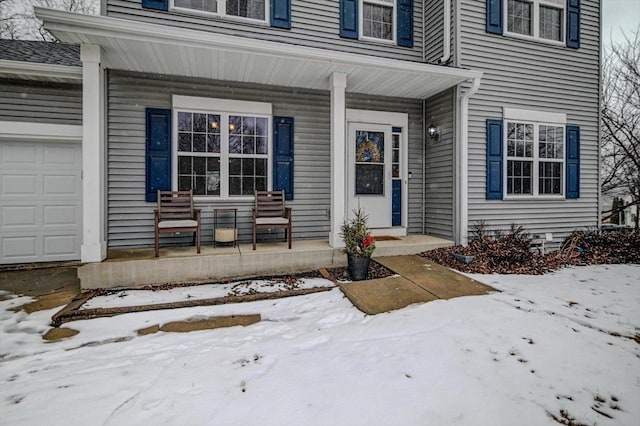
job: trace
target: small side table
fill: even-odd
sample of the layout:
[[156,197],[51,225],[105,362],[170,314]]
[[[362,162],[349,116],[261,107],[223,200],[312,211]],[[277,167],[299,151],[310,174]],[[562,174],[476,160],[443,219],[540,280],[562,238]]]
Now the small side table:
[[[233,247],[236,247],[237,243],[237,208],[215,208],[214,211],[214,231],[213,229],[214,249],[218,243],[233,243]],[[233,227],[218,227],[218,213],[230,213],[233,212]]]

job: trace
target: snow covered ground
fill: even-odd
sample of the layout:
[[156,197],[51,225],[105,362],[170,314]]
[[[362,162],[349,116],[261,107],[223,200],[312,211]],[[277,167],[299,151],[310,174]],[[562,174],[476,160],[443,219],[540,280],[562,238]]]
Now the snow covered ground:
[[[557,425],[564,418],[574,419],[576,425],[640,425],[640,344],[626,337],[640,334],[640,265],[572,267],[544,276],[472,275],[477,279],[503,291],[489,295],[436,301],[377,316],[367,316],[356,310],[338,289],[304,296],[241,304],[138,313],[65,324],[81,333],[57,343],[45,343],[41,338],[55,309],[29,315],[5,310],[30,300],[24,297],[0,302],[0,424],[5,425],[366,425]],[[195,317],[259,313],[264,320],[251,326],[184,333],[160,333],[139,337],[135,331],[146,326]]]

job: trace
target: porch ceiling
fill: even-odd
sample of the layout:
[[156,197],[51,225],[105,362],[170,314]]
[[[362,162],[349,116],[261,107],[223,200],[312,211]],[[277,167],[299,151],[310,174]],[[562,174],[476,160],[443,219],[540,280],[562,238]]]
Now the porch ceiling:
[[329,77],[333,72],[345,73],[347,77],[347,92],[419,99],[426,98],[466,80],[481,77],[481,72],[407,61],[396,60],[226,35],[101,16],[91,16],[40,8],[36,8],[36,15],[44,21],[44,26],[62,42],[98,44],[103,48],[103,66],[113,69],[214,79],[219,80],[324,90],[329,90]]

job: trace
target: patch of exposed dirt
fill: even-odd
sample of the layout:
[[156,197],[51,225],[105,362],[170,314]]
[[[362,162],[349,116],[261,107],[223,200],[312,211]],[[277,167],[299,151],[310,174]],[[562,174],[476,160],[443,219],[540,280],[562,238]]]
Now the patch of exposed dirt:
[[30,314],[37,311],[47,310],[66,305],[71,302],[78,293],[76,290],[67,290],[44,295],[34,296],[37,300],[10,309],[16,312],[23,310]]
[[237,326],[246,326],[254,324],[262,320],[260,314],[252,314],[250,315],[240,315],[222,316],[203,318],[195,318],[183,321],[178,321],[166,323],[161,326],[155,325],[138,330],[138,335],[145,335],[157,333],[158,331],[171,332],[187,332]]
[[71,337],[76,335],[80,332],[74,329],[68,328],[56,327],[50,329],[43,335],[43,339],[52,342]]

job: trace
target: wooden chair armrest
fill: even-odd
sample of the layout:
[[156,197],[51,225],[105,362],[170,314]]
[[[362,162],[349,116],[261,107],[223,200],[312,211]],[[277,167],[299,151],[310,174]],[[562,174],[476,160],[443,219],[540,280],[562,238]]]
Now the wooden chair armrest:
[[256,218],[256,211],[255,207],[253,208],[252,209],[252,215],[254,222]]
[[288,207],[286,207],[285,210],[285,217],[289,219],[291,219],[292,212],[292,208]]
[[154,209],[154,221],[156,228],[159,222],[159,211],[158,209]]
[[201,214],[201,208],[194,208],[195,215],[196,219],[196,221],[200,222]]

